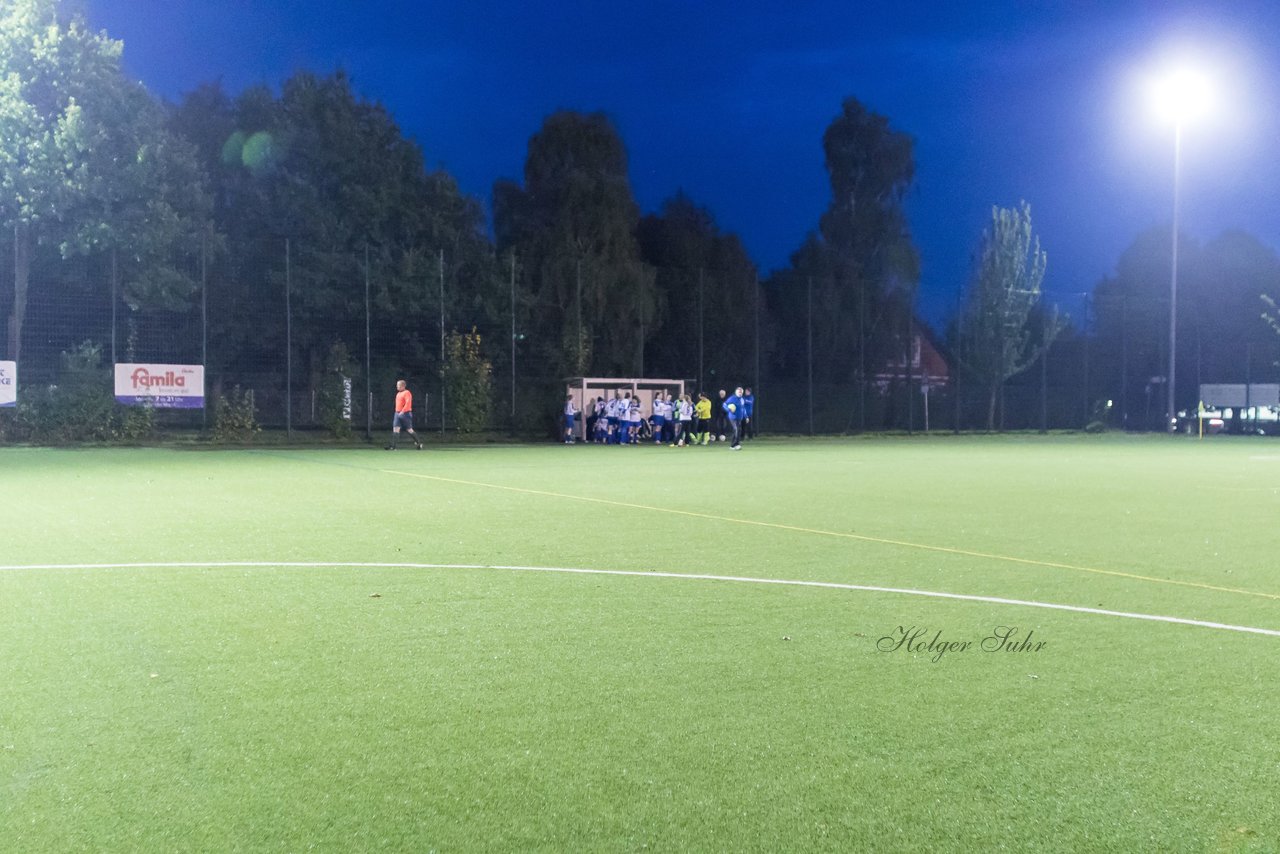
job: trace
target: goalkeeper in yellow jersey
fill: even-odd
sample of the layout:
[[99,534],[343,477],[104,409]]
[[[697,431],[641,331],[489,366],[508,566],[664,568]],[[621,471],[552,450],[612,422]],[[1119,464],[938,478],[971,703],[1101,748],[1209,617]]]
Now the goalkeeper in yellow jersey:
[[699,444],[708,445],[711,420],[712,403],[705,393],[699,393],[698,400],[695,406],[695,413],[696,425],[691,444]]

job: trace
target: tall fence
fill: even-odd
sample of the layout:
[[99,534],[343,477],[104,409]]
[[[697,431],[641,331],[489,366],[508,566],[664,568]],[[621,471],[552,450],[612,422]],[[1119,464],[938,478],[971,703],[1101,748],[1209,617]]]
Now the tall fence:
[[[393,409],[396,379],[405,379],[414,393],[419,429],[450,432],[456,427],[441,373],[446,335],[475,329],[492,370],[488,429],[526,437],[554,437],[565,379],[539,357],[561,343],[534,340],[528,282],[517,263],[506,282],[487,282],[488,305],[477,307],[467,269],[438,250],[422,275],[410,311],[381,288],[379,266],[362,251],[342,256],[349,276],[320,294],[295,268],[298,247],[277,239],[270,261],[235,273],[211,272],[205,258],[186,259],[195,289],[178,300],[132,306],[104,260],[65,262],[34,269],[21,340],[19,391],[59,383],[67,353],[96,354],[105,372],[112,362],[204,364],[208,409],[157,412],[160,430],[208,430],[219,402],[233,389],[252,392],[258,421],[266,428],[305,434],[329,430],[338,417],[354,435],[385,433]],[[1092,424],[1131,430],[1163,430],[1167,328],[1162,301],[1127,298],[1121,307],[1080,296],[1071,307],[1072,326],[1041,359],[994,390],[982,387],[952,361],[944,381],[922,382],[918,373],[863,364],[864,374],[833,379],[820,367],[780,369],[771,351],[769,323],[757,302],[732,337],[718,327],[725,319],[702,310],[703,290],[714,281],[700,271],[664,271],[689,281],[687,315],[658,336],[641,337],[633,372],[642,377],[656,361],[665,360],[656,372],[689,379],[692,391],[753,386],[758,429],[766,433],[852,433],[889,430],[910,431],[1082,429]],[[1178,357],[1179,399],[1192,406],[1199,383],[1280,382],[1280,339],[1218,340],[1206,324],[1213,310],[1190,301],[1183,305]],[[12,288],[0,288],[0,314],[8,318],[13,306]],[[0,359],[9,350],[8,329],[0,323]]]

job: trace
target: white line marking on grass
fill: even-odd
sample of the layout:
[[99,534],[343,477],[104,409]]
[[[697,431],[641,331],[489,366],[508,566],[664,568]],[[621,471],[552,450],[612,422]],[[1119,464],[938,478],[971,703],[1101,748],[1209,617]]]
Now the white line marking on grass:
[[817,588],[891,594],[1036,608],[1190,626],[1276,637],[1280,637],[1280,630],[1243,626],[1184,618],[1007,598],[847,583],[648,571],[506,565],[412,563],[394,562],[305,562],[230,561],[226,562],[168,562],[0,565],[0,571],[106,569],[185,568],[324,568],[347,569],[385,568],[406,569],[491,570],[674,579]]
[[1210,484],[1198,484],[1196,488],[1201,489],[1234,492],[1258,492],[1273,493],[1280,492],[1280,486],[1268,486],[1240,487]]
[[1006,555],[853,533],[820,529],[692,511],[626,502],[616,500],[548,491],[389,469],[379,469],[385,474],[527,494],[593,503],[779,530],[859,541],[1011,563],[1020,565],[1059,569],[1118,577],[1150,583],[1157,583],[1280,600],[1279,594],[1146,575],[1135,573]]

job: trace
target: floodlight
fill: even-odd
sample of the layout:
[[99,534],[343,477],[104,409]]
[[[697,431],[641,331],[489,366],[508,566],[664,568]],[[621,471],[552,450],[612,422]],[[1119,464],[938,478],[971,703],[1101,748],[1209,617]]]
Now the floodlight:
[[1173,69],[1155,80],[1152,86],[1152,100],[1157,113],[1163,120],[1172,122],[1180,126],[1201,119],[1211,111],[1213,104],[1213,88],[1208,78],[1200,69],[1187,66]]

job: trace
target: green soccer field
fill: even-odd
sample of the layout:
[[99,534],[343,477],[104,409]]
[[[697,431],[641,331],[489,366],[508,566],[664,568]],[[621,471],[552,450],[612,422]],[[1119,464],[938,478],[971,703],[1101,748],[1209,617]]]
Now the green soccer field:
[[1280,850],[1280,444],[1270,441],[1076,436],[762,441],[744,448],[430,447],[426,450],[0,450],[4,527],[0,599],[0,851],[136,850],[1261,851]]

